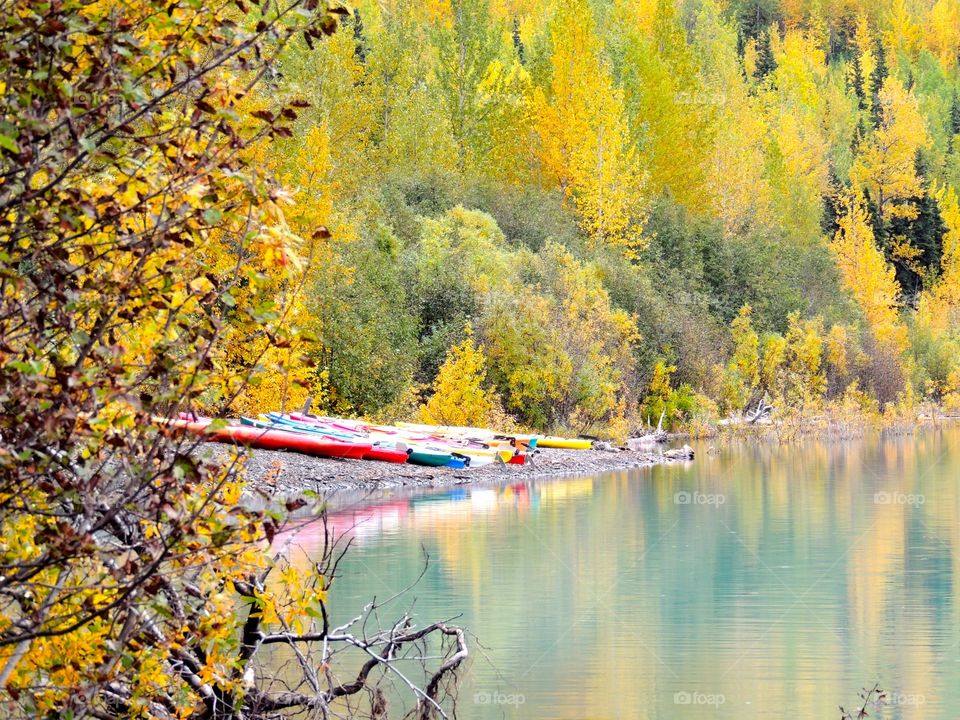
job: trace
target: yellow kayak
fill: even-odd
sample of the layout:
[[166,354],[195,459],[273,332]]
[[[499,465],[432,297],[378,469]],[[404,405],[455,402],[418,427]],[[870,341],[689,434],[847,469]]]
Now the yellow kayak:
[[498,457],[503,463],[508,463],[515,454],[512,450],[489,450],[469,448],[454,448],[454,452],[471,458],[472,465],[481,465],[495,462]]
[[586,450],[592,448],[592,441],[587,439],[573,438],[568,438],[553,436],[544,436],[537,439],[537,447],[547,448],[568,449],[581,449]]

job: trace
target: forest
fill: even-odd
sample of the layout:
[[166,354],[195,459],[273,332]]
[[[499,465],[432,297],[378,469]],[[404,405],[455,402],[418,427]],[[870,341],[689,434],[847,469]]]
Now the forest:
[[[324,226],[331,236],[313,244],[297,310],[301,345],[267,360],[262,382],[234,402],[235,411],[254,410],[282,387],[293,405],[312,394],[329,413],[487,425],[515,421],[524,427],[623,437],[664,414],[670,428],[706,433],[712,422],[769,401],[782,417],[914,417],[929,402],[955,413],[960,406],[960,252],[958,51],[960,47],[960,3],[826,1],[599,1],[576,4],[536,0],[383,1],[358,3],[342,30],[317,49],[295,45],[258,93],[265,109],[289,97],[305,97],[311,105],[262,156],[289,193],[284,213],[295,234]],[[246,367],[253,349],[237,348],[230,361]]]

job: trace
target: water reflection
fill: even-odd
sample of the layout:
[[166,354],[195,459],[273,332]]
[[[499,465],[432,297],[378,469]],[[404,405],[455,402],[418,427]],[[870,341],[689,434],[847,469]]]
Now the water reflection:
[[[334,620],[349,618],[374,594],[385,596],[404,588],[421,572],[424,548],[432,559],[426,575],[409,596],[423,620],[457,615],[482,643],[465,678],[459,718],[651,718],[834,717],[839,704],[853,704],[859,686],[879,681],[896,703],[878,715],[889,718],[954,718],[960,713],[958,607],[953,590],[960,538],[960,433],[954,430],[909,438],[836,444],[812,443],[791,447],[744,445],[725,447],[690,464],[597,476],[456,489],[425,495],[394,496],[372,503],[341,507],[329,516],[334,527],[354,540],[332,595]],[[307,532],[296,539],[309,550],[315,539]]]

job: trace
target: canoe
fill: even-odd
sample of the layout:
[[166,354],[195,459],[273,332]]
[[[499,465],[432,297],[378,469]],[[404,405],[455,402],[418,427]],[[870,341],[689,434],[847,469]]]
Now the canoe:
[[436,467],[443,467],[448,465],[452,458],[452,454],[443,450],[420,447],[412,447],[409,453],[408,462],[415,464]]
[[592,441],[587,439],[542,436],[538,438],[537,446],[543,448],[572,449],[581,449],[586,450],[592,448]]
[[360,459],[367,453],[371,452],[373,448],[371,443],[349,442],[283,430],[258,428],[249,426],[229,426],[206,433],[207,439],[218,442],[246,446],[260,449],[285,450],[324,457]]

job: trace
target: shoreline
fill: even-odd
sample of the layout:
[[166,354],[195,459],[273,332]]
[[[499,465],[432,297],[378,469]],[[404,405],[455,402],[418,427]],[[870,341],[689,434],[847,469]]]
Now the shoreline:
[[[539,450],[532,461],[521,465],[489,465],[473,469],[460,469],[379,462],[374,461],[325,458],[289,452],[266,450],[250,450],[243,469],[244,481],[253,489],[273,494],[295,494],[310,491],[326,495],[343,491],[360,491],[407,488],[437,488],[469,484],[506,482],[623,470],[690,461],[686,458],[669,457],[670,447],[656,446],[644,450],[579,450],[547,449]],[[227,447],[211,445],[204,449],[213,449],[214,455],[227,453]]]
[[[472,469],[461,469],[310,456],[294,452],[254,449],[247,449],[242,472],[244,481],[251,489],[274,495],[294,495],[309,491],[325,496],[343,492],[452,487],[475,484],[489,484],[536,479],[546,479],[649,467],[692,461],[692,457],[671,457],[670,454],[689,441],[728,442],[741,440],[780,444],[775,438],[776,428],[766,425],[729,427],[710,437],[693,438],[685,433],[670,433],[665,442],[634,450],[623,448],[572,450],[549,448],[538,449],[532,461],[521,466],[494,464]],[[804,432],[789,440],[787,444],[811,440],[844,441],[862,438],[869,435],[904,434],[940,426],[939,422],[925,422],[901,428],[858,427],[859,432],[816,433]],[[226,459],[234,447],[205,442],[198,451],[215,458]]]

